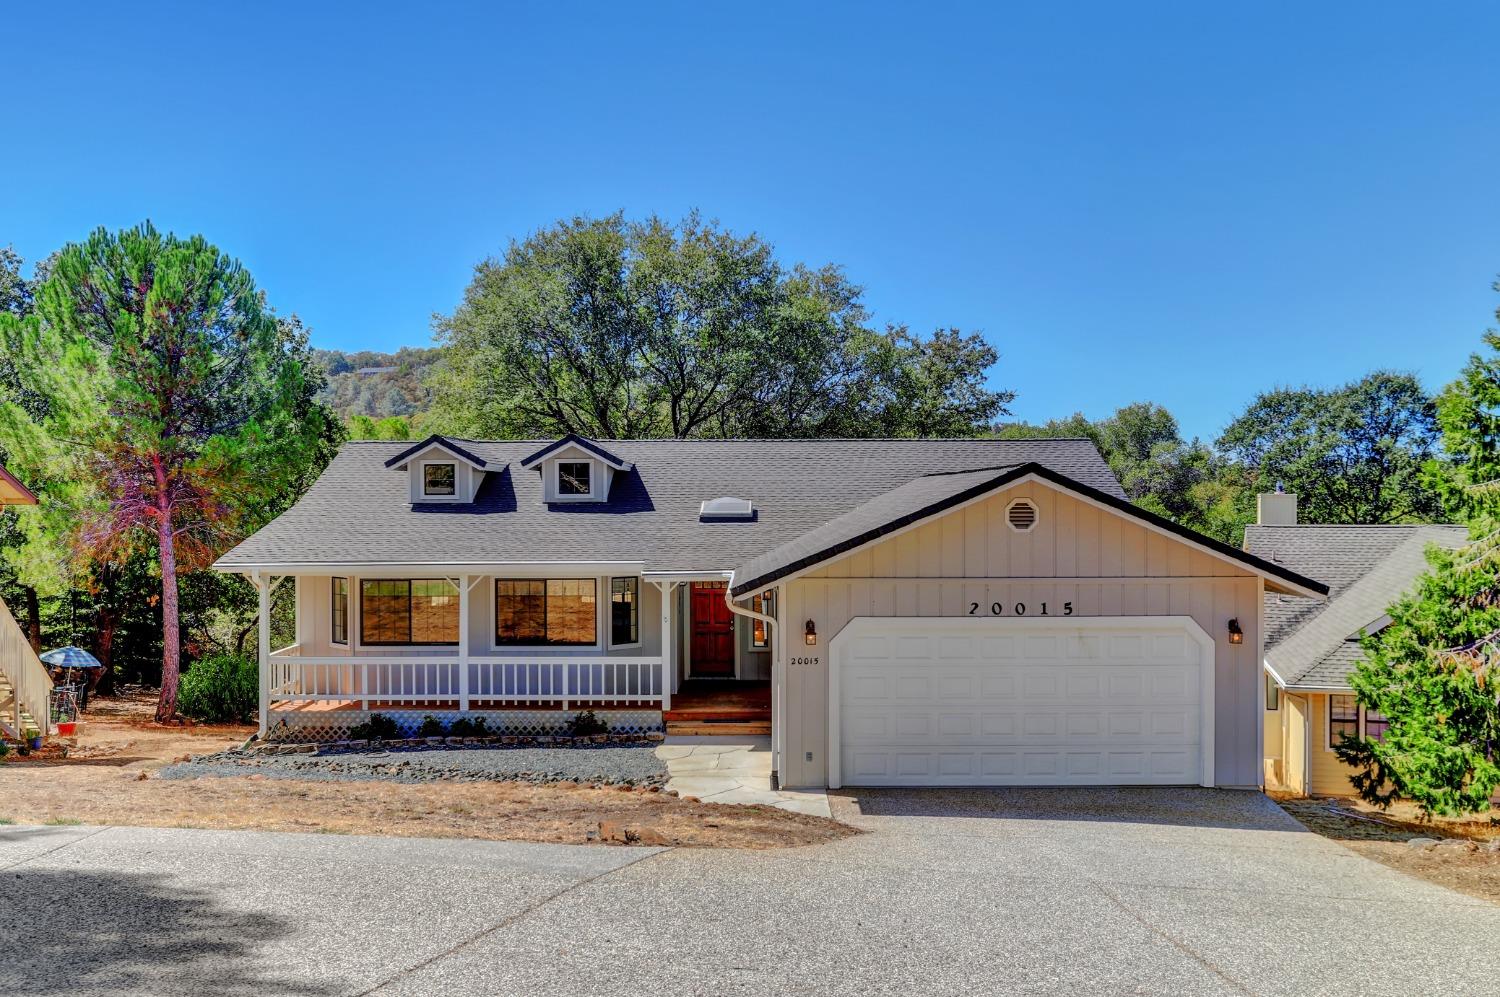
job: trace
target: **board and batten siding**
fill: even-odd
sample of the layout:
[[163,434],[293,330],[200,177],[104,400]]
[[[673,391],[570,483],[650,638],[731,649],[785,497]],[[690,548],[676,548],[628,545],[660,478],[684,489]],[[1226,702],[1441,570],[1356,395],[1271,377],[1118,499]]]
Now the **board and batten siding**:
[[[853,617],[970,617],[991,615],[992,604],[1001,603],[1000,618],[1014,618],[1016,603],[1026,604],[1028,618],[1039,616],[1045,601],[1049,617],[1063,620],[1064,603],[1072,601],[1074,617],[1143,616],[1189,616],[1215,641],[1215,783],[1221,786],[1258,787],[1263,765],[1259,609],[1262,597],[1262,580],[1246,569],[1037,481],[1025,481],[825,564],[784,584],[784,647],[788,661],[816,659],[816,664],[787,664],[781,722],[785,725],[780,777],[787,787],[827,785],[829,644]],[[1038,509],[1038,524],[1026,534],[1011,529],[1004,515],[1011,500],[1031,499]],[[1228,644],[1227,622],[1237,617],[1245,634],[1242,645]],[[811,618],[819,636],[816,649],[804,646],[801,632]]]

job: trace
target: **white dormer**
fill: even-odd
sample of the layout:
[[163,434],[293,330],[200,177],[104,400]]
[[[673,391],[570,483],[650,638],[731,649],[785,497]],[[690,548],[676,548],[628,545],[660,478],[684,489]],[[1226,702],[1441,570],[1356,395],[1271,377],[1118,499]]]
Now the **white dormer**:
[[538,469],[542,477],[543,500],[547,503],[574,503],[603,502],[608,499],[613,478],[616,472],[629,472],[633,466],[586,439],[570,434],[531,455],[520,462],[522,469]]
[[435,434],[386,461],[386,467],[407,470],[409,477],[411,504],[469,503],[473,501],[487,469],[486,462],[450,440]]

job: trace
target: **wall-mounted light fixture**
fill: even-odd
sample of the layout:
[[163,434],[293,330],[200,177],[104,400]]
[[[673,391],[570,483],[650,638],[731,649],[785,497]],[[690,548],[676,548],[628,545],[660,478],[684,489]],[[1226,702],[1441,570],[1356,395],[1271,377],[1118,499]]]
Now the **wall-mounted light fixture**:
[[815,625],[813,620],[810,619],[806,621],[804,636],[805,644],[809,646],[815,646],[817,643],[817,635]]
[[1233,618],[1228,621],[1227,629],[1228,633],[1228,640],[1230,644],[1237,645],[1242,644],[1244,639],[1244,634],[1238,622],[1237,618]]

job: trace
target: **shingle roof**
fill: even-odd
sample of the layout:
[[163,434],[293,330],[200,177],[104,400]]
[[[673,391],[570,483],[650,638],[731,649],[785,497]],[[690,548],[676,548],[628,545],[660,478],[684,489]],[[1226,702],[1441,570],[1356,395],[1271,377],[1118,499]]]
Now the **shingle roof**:
[[[487,473],[473,503],[411,505],[407,473],[384,466],[410,444],[375,441],[348,442],[308,492],[292,508],[222,557],[216,566],[230,570],[277,564],[418,564],[538,561],[640,562],[647,571],[726,571],[919,477],[938,471],[1034,462],[1124,503],[1124,492],[1092,443],[1082,439],[1020,440],[903,440],[637,440],[593,441],[635,467],[615,475],[608,502],[546,505],[538,470],[521,470],[518,462],[551,441],[451,441],[486,462]],[[725,494],[753,500],[758,514],[752,521],[700,521],[700,502]]]
[[1362,654],[1357,635],[1381,617],[1388,606],[1409,590],[1427,567],[1425,552],[1430,543],[1453,549],[1467,542],[1467,528],[1450,525],[1302,525],[1294,526],[1247,526],[1244,547],[1260,556],[1330,583],[1330,596],[1326,603],[1295,596],[1271,595],[1265,596],[1266,662],[1290,687],[1343,688]]
[[1107,505],[1126,515],[1178,535],[1280,580],[1320,593],[1326,590],[1322,583],[1205,536],[1134,505],[1116,493],[1099,490],[1058,473],[1039,463],[1028,463],[925,475],[880,495],[850,511],[741,565],[735,570],[734,595],[739,595],[762,588],[811,566],[826,561],[900,529],[1030,475]]

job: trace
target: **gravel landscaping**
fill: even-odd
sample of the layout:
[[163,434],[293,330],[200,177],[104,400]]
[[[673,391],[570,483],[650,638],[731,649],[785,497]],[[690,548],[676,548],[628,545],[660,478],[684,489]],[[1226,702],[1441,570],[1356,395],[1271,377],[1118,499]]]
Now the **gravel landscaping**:
[[653,746],[554,748],[418,748],[330,754],[268,754],[233,750],[197,757],[161,768],[158,779],[189,779],[204,776],[259,776],[312,781],[364,781],[375,780],[411,783],[446,781],[491,781],[545,783],[566,782],[603,785],[664,786],[668,778],[666,763],[656,757]]

